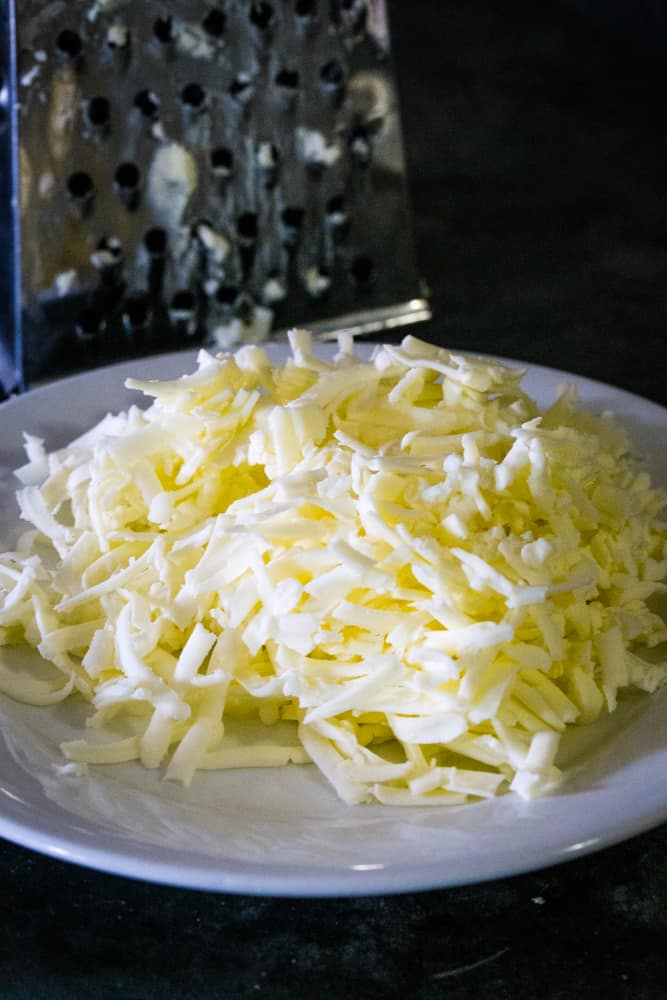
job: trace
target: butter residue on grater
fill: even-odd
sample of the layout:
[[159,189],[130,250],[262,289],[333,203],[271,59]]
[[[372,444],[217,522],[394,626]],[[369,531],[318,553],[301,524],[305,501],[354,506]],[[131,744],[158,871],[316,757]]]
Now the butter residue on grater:
[[413,249],[398,105],[384,0],[323,0],[122,2],[37,2],[16,3],[23,368],[27,382],[119,358],[204,344],[220,348],[263,340],[294,325],[306,325],[322,335],[343,328],[362,334],[428,318]]

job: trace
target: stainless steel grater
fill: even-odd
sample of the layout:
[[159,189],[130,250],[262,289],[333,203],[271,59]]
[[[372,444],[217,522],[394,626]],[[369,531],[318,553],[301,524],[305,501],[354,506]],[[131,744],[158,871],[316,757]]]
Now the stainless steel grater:
[[[18,162],[17,212],[3,205],[14,255],[1,279],[10,287],[20,260],[20,337],[9,322],[3,330],[1,370],[5,391],[41,378],[127,356],[190,347],[197,341],[219,347],[264,339],[293,325],[306,325],[322,334],[345,327],[363,334],[429,317],[416,268],[406,194],[400,122],[384,0],[249,0],[156,2],[27,0],[4,7],[4,79],[18,96],[15,120],[9,95],[2,165]],[[11,69],[11,15],[16,18],[16,71]]]

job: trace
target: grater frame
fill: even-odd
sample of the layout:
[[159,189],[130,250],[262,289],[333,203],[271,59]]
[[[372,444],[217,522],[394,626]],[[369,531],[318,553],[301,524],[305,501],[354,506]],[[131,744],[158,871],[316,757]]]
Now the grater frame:
[[[14,164],[11,220],[13,283],[21,288],[11,344],[9,326],[2,340],[17,386],[115,360],[203,344],[220,348],[281,335],[290,325],[306,325],[325,339],[344,327],[361,336],[429,318],[431,312],[416,269],[407,196],[401,127],[384,0],[337,0],[316,4],[320,26],[296,26],[296,14],[309,4],[228,0],[223,3],[130,3],[119,0],[29,0],[4,7],[15,16],[15,67],[11,157]],[[177,146],[192,154],[198,181],[179,217],[157,207],[152,183],[160,150]],[[337,148],[339,158],[330,165],[307,160],[299,130],[323,138],[324,150]],[[206,172],[207,158],[219,149],[231,148],[238,166],[230,181]],[[277,85],[278,67],[297,69],[302,83],[291,111]],[[108,261],[109,242],[120,238],[124,264],[119,281],[91,261]],[[246,64],[254,98],[247,104],[229,97]],[[306,219],[294,245],[282,216],[296,204]],[[347,216],[336,235],[326,208],[341,192]],[[227,20],[222,42],[201,32],[212,11]],[[273,271],[289,290],[284,302],[266,302],[265,295]],[[166,260],[146,249],[150,235],[159,229],[167,233]],[[141,93],[157,95],[160,114],[151,118],[136,107]],[[251,14],[273,9],[272,38],[264,38]],[[168,54],[156,40],[157,21],[170,21],[173,31]],[[343,81],[322,78],[327,56],[344,68]],[[108,41],[124,29],[131,40],[126,53]],[[259,234],[243,234],[239,220],[254,215]],[[106,120],[95,120],[95,101],[112,109]],[[224,263],[215,262],[216,242],[229,244]],[[351,16],[356,11],[365,17],[360,30]],[[278,153],[278,164],[270,162],[271,145]],[[200,109],[198,87],[207,97]]]

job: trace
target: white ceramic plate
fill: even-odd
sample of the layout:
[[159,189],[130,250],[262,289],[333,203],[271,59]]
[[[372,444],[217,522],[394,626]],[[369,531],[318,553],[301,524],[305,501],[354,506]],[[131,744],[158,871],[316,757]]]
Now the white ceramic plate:
[[[568,779],[558,793],[529,804],[513,796],[463,807],[432,809],[342,805],[314,767],[198,774],[187,791],[134,764],[95,769],[84,779],[58,777],[59,741],[74,736],[83,714],[73,701],[48,709],[28,708],[0,696],[0,836],[46,854],[97,869],[158,882],[212,890],[273,895],[334,896],[427,889],[486,880],[542,867],[602,848],[647,829],[667,818],[667,749],[664,744],[667,719],[667,689],[655,696],[628,699],[619,713],[565,743]],[[46,439],[49,448],[60,447],[107,412],[125,408],[135,397],[122,387],[126,376],[169,378],[193,367],[194,356],[178,354],[112,366],[35,390],[0,407],[0,547],[5,548],[17,529],[11,470],[23,461],[22,433],[25,429]],[[544,404],[562,381],[575,381],[588,406],[614,411],[646,454],[657,481],[666,486],[667,410],[620,390],[548,369],[529,366],[525,387]]]

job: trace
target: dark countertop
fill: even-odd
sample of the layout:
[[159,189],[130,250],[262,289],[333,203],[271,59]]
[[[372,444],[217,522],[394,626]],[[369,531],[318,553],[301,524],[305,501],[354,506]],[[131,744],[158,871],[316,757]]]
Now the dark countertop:
[[[562,0],[548,5],[484,0],[392,0],[393,32],[399,67],[417,242],[423,273],[431,287],[437,318],[416,333],[450,346],[497,353],[584,373],[667,404],[667,353],[664,349],[667,264],[666,134],[660,84],[664,86],[667,10],[651,0]],[[546,870],[478,886],[418,894],[347,900],[284,900],[218,895],[151,885],[76,868],[0,842],[0,997],[9,998],[290,997],[372,998],[391,1000],[489,996],[502,1000],[585,997],[662,998],[666,979],[667,828],[663,826],[616,847]]]

